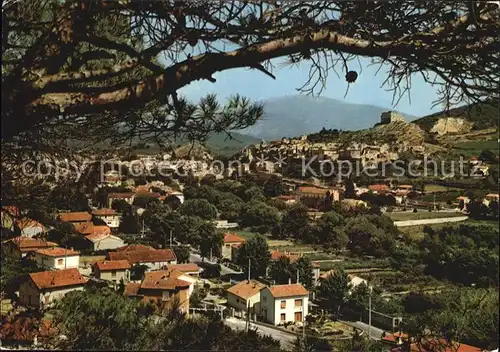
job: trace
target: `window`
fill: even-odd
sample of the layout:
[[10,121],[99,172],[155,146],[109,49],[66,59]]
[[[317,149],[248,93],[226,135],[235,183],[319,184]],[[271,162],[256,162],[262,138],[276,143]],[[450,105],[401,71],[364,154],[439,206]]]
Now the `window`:
[[281,309],[285,309],[286,307],[286,302],[287,301],[283,300],[281,302]]
[[116,270],[112,270],[111,275],[112,277],[116,277]]
[[60,258],[62,259],[58,259],[57,261],[57,265],[63,265],[64,261],[63,263],[64,259]]
[[280,315],[280,321],[283,322],[286,320],[286,315],[287,314],[283,313],[281,314]]
[[295,307],[302,307],[302,299],[296,299],[295,302]]
[[298,322],[302,322],[302,312],[295,312],[295,321]]
[[263,302],[267,302],[267,297],[265,296],[263,296]]

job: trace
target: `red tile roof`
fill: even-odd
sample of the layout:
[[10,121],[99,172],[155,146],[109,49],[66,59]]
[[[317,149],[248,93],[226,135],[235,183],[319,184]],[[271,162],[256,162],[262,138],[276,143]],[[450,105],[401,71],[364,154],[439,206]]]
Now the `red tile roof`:
[[301,186],[303,187],[298,187],[298,192],[301,193],[312,194],[325,194],[330,191],[331,194],[332,190],[326,188],[322,188],[311,186]]
[[67,212],[65,213],[59,213],[58,216],[59,220],[65,222],[87,222],[91,220],[91,214],[87,212]]
[[[484,351],[480,348],[447,340],[434,338],[435,339],[423,339],[420,341],[411,343],[410,352],[480,352]],[[401,345],[392,349],[391,348],[391,352],[403,352]]]
[[133,282],[129,283],[125,286],[124,293],[125,296],[138,296],[138,292],[141,286],[141,283],[131,283]]
[[125,193],[109,193],[108,195],[108,199],[123,199],[132,198],[134,195],[135,194],[131,192],[127,192]]
[[107,208],[104,208],[100,209],[96,209],[91,211],[92,215],[97,216],[106,216],[117,215],[117,212],[113,209]]
[[200,267],[195,263],[185,263],[181,264],[175,264],[167,265],[167,269],[170,270],[174,270],[185,273],[194,272],[198,272],[200,271]]
[[123,270],[130,269],[131,267],[130,263],[126,260],[117,260],[113,261],[107,261],[97,262],[93,264],[100,270],[98,271],[119,270]]
[[29,276],[39,290],[46,289],[57,288],[69,286],[80,285],[84,285],[87,281],[79,272],[76,268],[71,268],[73,269],[68,269],[51,271],[47,271],[35,273],[30,273]]
[[40,249],[35,252],[36,253],[43,255],[52,257],[73,256],[79,255],[81,253],[78,251],[57,247],[56,248],[46,249]]
[[380,192],[381,191],[389,191],[390,189],[387,185],[383,184],[376,184],[374,185],[369,185],[368,188],[369,190],[374,191]]
[[124,251],[109,252],[108,255],[111,260],[128,260],[132,265],[138,263],[147,263],[166,262],[175,261],[176,259],[175,253],[170,249],[165,249],[159,250],[154,249],[150,250]]
[[245,242],[245,239],[235,234],[229,233],[228,233],[224,235],[224,243],[240,243]]
[[273,297],[278,298],[290,297],[297,296],[304,296],[309,295],[309,291],[303,286],[300,284],[292,284],[288,285],[277,285],[268,287]]
[[18,207],[14,206],[3,206],[1,207],[2,211],[14,217],[18,217],[20,216],[20,212]]
[[144,245],[136,244],[131,244],[133,245],[128,245],[115,249],[115,252],[124,252],[143,251],[152,251],[156,249],[152,247]]
[[286,200],[295,200],[296,198],[295,196],[289,195],[280,195],[282,196],[278,196],[277,199]]
[[259,293],[262,289],[266,287],[266,285],[257,281],[253,280],[247,281],[249,280],[244,280],[233,286],[227,289],[227,292],[231,293],[246,300],[255,295]]
[[276,261],[280,259],[282,257],[289,258],[290,262],[294,262],[298,260],[301,256],[298,254],[292,254],[285,252],[281,252],[277,250],[273,250],[272,252],[271,250],[271,260]]
[[112,234],[106,233],[95,233],[93,234],[92,234],[85,236],[85,238],[94,243],[102,240],[107,238],[111,238],[121,240],[119,237],[111,235]]
[[174,290],[178,288],[189,288],[190,284],[189,282],[179,279],[179,277],[183,274],[174,270],[168,270],[164,271],[154,271],[145,273],[144,279],[141,284],[141,289],[149,289],[170,290]]
[[85,235],[94,234],[106,234],[111,233],[111,230],[109,226],[105,225],[95,225],[91,222],[84,222],[86,223],[75,224],[74,226],[75,230],[81,234]]
[[11,243],[17,247],[22,252],[32,251],[37,249],[46,248],[50,248],[58,246],[56,243],[40,239],[36,239],[22,236],[17,237],[13,238],[6,241],[3,243]]
[[45,231],[45,226],[38,222],[38,221],[28,218],[24,218],[16,221],[16,224],[18,228],[22,230],[23,229],[33,227],[40,227],[44,229]]

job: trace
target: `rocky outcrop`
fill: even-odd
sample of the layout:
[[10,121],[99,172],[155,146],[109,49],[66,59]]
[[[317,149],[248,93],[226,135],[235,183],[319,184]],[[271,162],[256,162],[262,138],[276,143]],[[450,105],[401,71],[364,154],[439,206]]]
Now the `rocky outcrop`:
[[473,126],[473,123],[465,119],[461,118],[448,117],[446,118],[439,118],[434,124],[430,130],[431,133],[437,133],[438,135],[466,133],[470,132]]

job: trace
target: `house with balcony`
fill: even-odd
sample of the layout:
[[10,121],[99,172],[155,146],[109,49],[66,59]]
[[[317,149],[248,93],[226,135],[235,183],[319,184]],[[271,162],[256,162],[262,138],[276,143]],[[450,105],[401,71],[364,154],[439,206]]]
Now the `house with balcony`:
[[309,291],[305,287],[300,284],[289,284],[285,285],[277,285],[266,287],[262,289],[260,297],[261,315],[266,322],[275,325],[281,325],[288,322],[303,323],[308,313],[309,295]]
[[70,249],[56,247],[54,248],[40,249],[34,252],[33,256],[37,264],[48,269],[53,270],[58,270],[74,268],[78,269],[80,261],[80,252]]

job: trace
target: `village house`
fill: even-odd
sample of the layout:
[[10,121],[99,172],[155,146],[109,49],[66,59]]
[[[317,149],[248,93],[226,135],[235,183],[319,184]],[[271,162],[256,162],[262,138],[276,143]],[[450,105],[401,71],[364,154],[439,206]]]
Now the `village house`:
[[110,234],[111,234],[111,229],[109,226],[105,225],[95,225],[91,222],[86,222],[84,223],[74,224],[75,231],[85,236],[89,235]]
[[369,191],[373,192],[375,194],[385,194],[390,192],[390,188],[387,185],[383,184],[376,184],[374,185],[369,185],[368,187]]
[[66,212],[62,213],[58,213],[57,219],[63,222],[68,222],[74,224],[85,223],[90,221],[92,217],[90,213],[86,212]]
[[20,305],[40,309],[44,309],[51,306],[54,301],[62,298],[68,293],[77,290],[82,291],[87,281],[79,272],[76,268],[61,270],[30,273],[28,279],[20,285],[19,294]]
[[193,277],[198,279],[201,269],[196,263],[184,263],[182,264],[173,264],[167,265],[167,270],[175,270]]
[[183,312],[189,314],[189,291],[192,284],[181,278],[187,276],[175,270],[166,271],[155,271],[146,273],[141,283],[130,283],[125,287],[124,295],[128,297],[139,299],[146,303],[153,303],[161,310],[167,310],[177,306]]
[[148,270],[159,270],[163,269],[170,264],[177,264],[177,259],[173,250],[169,248],[165,249],[155,249],[151,247],[142,245],[128,245],[117,249],[113,252],[108,252],[108,258],[111,260],[127,260],[132,265],[139,264],[148,266]]
[[252,315],[256,314],[260,314],[261,310],[260,305],[260,291],[266,287],[266,285],[262,283],[255,280],[244,280],[231,287],[227,289],[227,303],[229,306],[234,308],[238,311],[248,312]]
[[284,202],[286,203],[284,204],[295,204],[296,202],[297,201],[295,196],[291,195],[281,195],[275,198]]
[[91,214],[95,218],[99,219],[106,223],[106,225],[110,227],[112,229],[117,229],[120,225],[120,214],[119,214],[113,209],[105,208],[101,208],[103,209],[98,209],[92,210]]
[[20,257],[25,257],[27,254],[35,251],[41,249],[53,248],[57,246],[57,243],[51,242],[41,239],[37,239],[26,237],[20,236],[4,241],[3,246],[7,252]]
[[[352,274],[348,274],[348,278],[350,282],[349,282],[351,286],[351,291],[356,287],[362,284],[367,285],[367,280],[364,279],[358,276]],[[320,281],[327,279],[329,276],[333,275],[336,271],[336,269],[332,269],[320,275],[319,280]]]
[[231,261],[234,259],[234,253],[233,248],[237,248],[241,246],[244,242],[245,244],[245,239],[235,234],[229,233],[228,233],[224,235],[223,245],[221,250],[222,258],[223,259],[227,259]]
[[296,199],[303,204],[308,207],[312,208],[316,208],[325,200],[327,196],[330,196],[333,202],[340,200],[340,192],[338,189],[328,188],[324,188],[312,186],[303,186],[298,188],[296,194]]
[[71,249],[56,247],[54,248],[40,249],[34,252],[34,260],[41,266],[53,270],[57,270],[75,268],[79,268],[80,258],[80,253]]
[[103,261],[94,263],[92,267],[93,275],[95,278],[108,281],[117,284],[121,282],[127,284],[130,280],[130,271],[131,267],[130,263],[126,260],[116,260],[114,261]]
[[46,233],[47,231],[46,227],[37,221],[34,220],[29,218],[23,218],[21,219],[20,219],[15,222],[15,226],[19,229],[21,236],[28,237],[33,237],[42,234]]
[[122,200],[126,202],[127,204],[132,205],[135,197],[135,194],[132,192],[127,192],[125,193],[109,193],[107,197],[107,206],[108,208],[112,208],[113,201],[118,200]]
[[281,325],[287,322],[296,322],[303,323],[304,320],[308,313],[309,292],[305,287],[300,284],[289,284],[287,285],[278,285],[266,287],[262,289],[260,298],[261,314],[266,322],[275,325]]
[[92,234],[85,236],[85,239],[88,240],[88,244],[89,248],[93,251],[112,250],[125,246],[125,242],[120,238],[109,233],[95,233],[97,234]]

